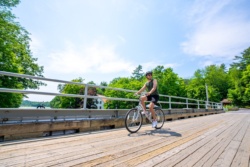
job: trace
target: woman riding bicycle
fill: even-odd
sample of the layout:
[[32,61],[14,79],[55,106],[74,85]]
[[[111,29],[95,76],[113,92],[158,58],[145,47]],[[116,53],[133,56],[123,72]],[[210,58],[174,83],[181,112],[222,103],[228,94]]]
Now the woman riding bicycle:
[[148,117],[149,114],[148,111],[146,111],[145,101],[150,101],[149,107],[149,111],[151,112],[153,119],[152,123],[152,127],[155,128],[157,126],[157,122],[156,117],[154,110],[154,106],[157,102],[159,99],[159,94],[157,88],[157,80],[152,78],[152,71],[147,71],[145,75],[148,81],[144,84],[144,86],[135,94],[140,94],[142,92],[147,88],[147,93],[143,96],[142,96],[140,100],[141,100],[143,108],[144,111],[142,113],[146,115]]

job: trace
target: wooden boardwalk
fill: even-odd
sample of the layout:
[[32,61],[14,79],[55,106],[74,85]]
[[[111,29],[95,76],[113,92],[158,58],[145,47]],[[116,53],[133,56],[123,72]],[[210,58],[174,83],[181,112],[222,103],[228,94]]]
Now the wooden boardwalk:
[[160,166],[164,167],[177,166],[193,166],[197,167],[206,166],[218,166],[225,167],[229,166],[250,167],[250,110],[240,110],[240,111],[179,120],[171,122],[166,122],[163,129],[159,130],[152,129],[151,126],[143,126],[139,132],[135,134],[129,134],[124,128],[113,130],[88,133],[83,133],[75,135],[54,137],[48,138],[11,142],[0,143],[0,167],[15,166],[29,166],[33,167],[37,166],[41,167],[48,166],[101,166],[99,167],[108,166],[143,166]]

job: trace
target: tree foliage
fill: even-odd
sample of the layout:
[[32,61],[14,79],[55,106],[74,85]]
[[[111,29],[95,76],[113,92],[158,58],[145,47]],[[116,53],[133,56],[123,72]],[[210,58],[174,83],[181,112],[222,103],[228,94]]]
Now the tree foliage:
[[244,88],[243,89],[243,103],[247,105],[249,105],[250,103],[250,64],[245,68],[247,69],[243,71],[242,79],[242,83]]
[[144,73],[142,71],[142,66],[140,65],[133,71],[132,76],[133,79],[142,80],[144,75]]
[[231,65],[232,69],[233,68],[235,67],[241,71],[247,70],[246,69],[247,67],[250,63],[250,47],[249,47],[241,53],[243,55],[239,56],[235,56],[235,59],[233,59],[237,62],[233,62]]
[[[113,79],[109,84],[108,87],[117,88],[119,88],[131,90],[138,90],[141,88],[142,84],[142,82],[133,78],[119,78],[121,77]],[[131,108],[135,106],[136,105],[134,102],[124,101],[108,100],[108,101],[105,105],[106,108],[113,108],[111,109],[118,108]],[[124,91],[119,91],[111,89],[107,89],[104,94],[104,95],[108,97],[127,98],[136,98],[136,97],[132,95],[134,94],[132,91],[132,93]]]
[[184,80],[177,75],[179,74],[174,73],[172,68],[166,68],[166,69],[162,66],[158,66],[154,69],[153,70],[153,78],[157,79],[158,85],[158,89],[160,94],[162,94],[174,96],[186,96],[185,85]]
[[[55,99],[54,97],[50,103],[51,108],[80,108],[79,103],[79,98],[72,97],[56,96]],[[58,87],[59,92],[63,94],[84,94],[84,90],[85,86],[84,85],[70,84],[59,84]],[[72,82],[84,83],[82,82],[85,81],[81,78],[76,78],[78,79],[73,79]]]
[[[30,41],[29,34],[24,28],[20,26],[18,22],[15,22],[15,16],[11,12],[11,7],[14,7],[19,4],[20,0],[2,0],[0,3],[0,71],[5,71],[17,73],[21,74],[25,74],[37,76],[42,76],[43,71],[43,67],[40,66],[36,63],[37,59],[32,57],[32,55],[29,44]],[[6,88],[23,89],[37,89],[41,85],[45,85],[41,82],[36,80],[22,78],[18,78],[5,76],[0,76],[0,87]],[[0,107],[19,107],[22,101],[24,95],[20,94],[6,93],[0,93]]]
[[[84,102],[84,98],[78,97],[73,97],[55,96],[50,103],[51,108],[83,108]],[[82,85],[76,84],[59,84],[58,87],[59,92],[63,94],[83,95],[85,94],[85,85],[83,84],[84,78],[83,80],[80,76],[79,78],[71,80],[73,81],[71,82],[82,83]],[[97,96],[98,89],[94,86],[97,85],[92,81],[91,81],[87,83],[88,85],[88,90],[87,95],[92,96]],[[87,102],[86,107],[89,108],[91,107],[91,103],[92,105],[95,101],[95,99],[89,98],[87,98]],[[102,84],[106,84],[104,81]],[[100,91],[102,90],[100,89],[99,89]]]
[[[160,94],[169,95],[179,96],[183,96],[186,94],[185,89],[185,85],[184,80],[177,76],[170,67],[166,69],[162,66],[157,66],[156,68],[152,70],[153,72],[153,78],[157,79],[158,85],[158,90]],[[116,78],[112,80],[108,86],[110,87],[127,89],[130,90],[134,90],[136,91],[140,89],[146,82],[147,81],[145,77],[140,77],[139,79],[133,76],[129,78]],[[120,101],[109,100],[107,104],[106,103],[106,107],[111,108],[131,108],[137,105],[138,102]],[[104,95],[109,97],[128,98],[137,99],[135,98],[138,98],[133,95],[135,93],[129,93],[131,92],[113,90],[109,89],[111,90],[106,90]],[[143,69],[140,65],[140,71]],[[166,97],[165,100],[164,98],[160,100],[164,100],[166,101]]]
[[199,69],[200,70],[196,70],[194,74],[194,77],[190,79],[189,85],[188,83],[186,90],[187,90],[187,97],[201,100],[206,100],[206,91],[205,84],[204,71]]
[[218,102],[227,97],[227,92],[229,87],[228,78],[228,77],[224,63],[219,66],[215,65],[206,66],[204,69],[201,69],[197,70],[194,74],[194,76],[190,81],[187,86],[187,96],[190,98],[198,99],[206,101],[206,85],[207,85],[209,101],[213,101]]
[[0,3],[0,7],[3,8],[9,8],[14,7],[20,3],[20,0],[1,0]]
[[50,107],[50,102],[39,102],[33,101],[26,100],[22,101],[22,102],[21,106],[30,107],[35,107],[35,108],[40,105],[42,105],[46,107]]
[[235,104],[239,106],[249,106],[250,102],[250,95],[249,91],[250,87],[249,82],[250,82],[249,77],[250,79],[249,65],[250,67],[250,47],[243,51],[243,52],[241,56],[235,56],[235,60],[237,61],[231,64],[231,68],[229,70],[229,79],[230,87],[228,91],[228,96],[231,101]]

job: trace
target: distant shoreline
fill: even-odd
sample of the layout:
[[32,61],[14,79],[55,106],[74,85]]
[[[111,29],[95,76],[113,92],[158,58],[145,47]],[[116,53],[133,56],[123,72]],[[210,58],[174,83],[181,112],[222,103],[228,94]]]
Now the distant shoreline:
[[[18,108],[23,109],[37,109],[37,107],[35,106],[21,106]],[[52,109],[50,107],[46,107],[45,105],[45,109]]]

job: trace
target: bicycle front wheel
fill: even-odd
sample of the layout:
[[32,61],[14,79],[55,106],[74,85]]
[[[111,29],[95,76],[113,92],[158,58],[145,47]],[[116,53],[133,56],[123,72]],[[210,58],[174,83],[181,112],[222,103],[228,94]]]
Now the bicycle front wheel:
[[160,109],[155,109],[156,116],[157,122],[157,126],[154,128],[159,129],[161,129],[164,124],[165,120],[165,116],[164,112]]
[[135,133],[141,128],[142,124],[142,115],[140,111],[138,109],[134,108],[134,109],[129,110],[126,115],[125,120],[125,126],[128,131],[132,133]]

